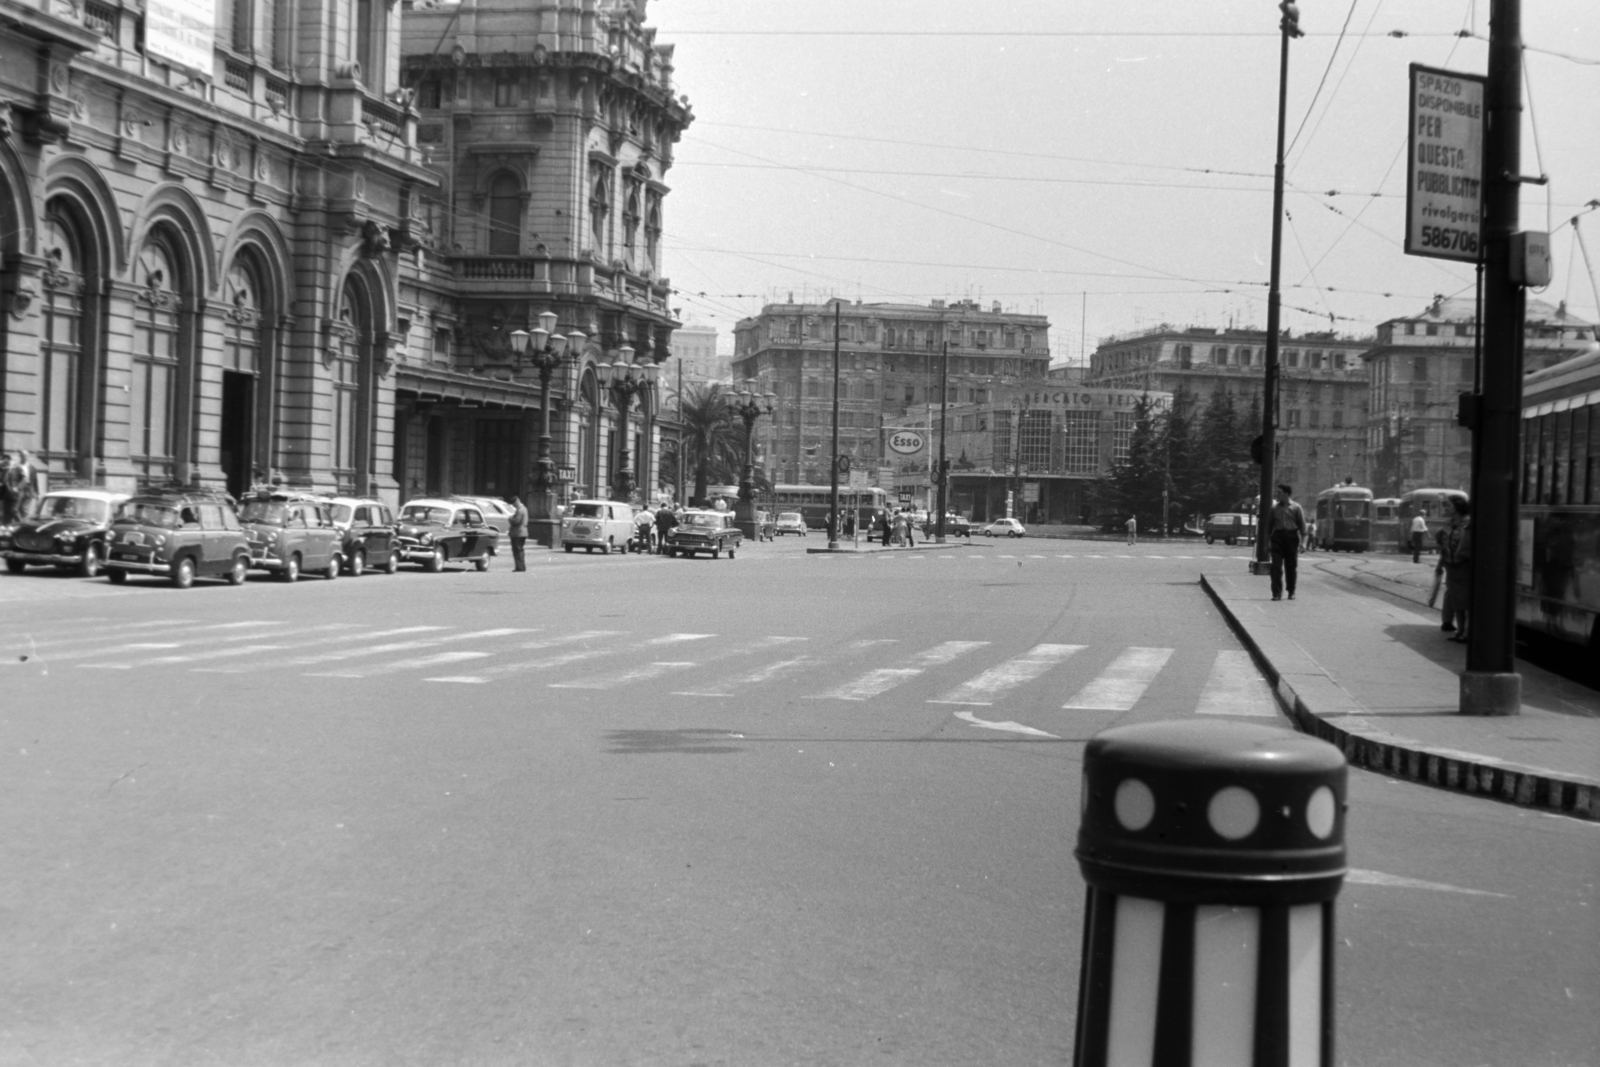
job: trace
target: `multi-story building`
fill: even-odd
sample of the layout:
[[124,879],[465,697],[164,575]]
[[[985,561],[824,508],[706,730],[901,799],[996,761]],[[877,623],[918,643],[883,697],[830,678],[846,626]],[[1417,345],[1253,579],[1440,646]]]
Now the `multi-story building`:
[[[1163,392],[1091,388],[1051,378],[1028,386],[1000,386],[986,402],[953,404],[944,416],[945,453],[951,465],[947,507],[980,523],[1004,516],[1009,493],[1012,513],[1026,524],[1064,525],[1091,522],[1093,490],[1117,461],[1126,460],[1135,424],[1136,405],[1145,397],[1157,412],[1169,409],[1172,395]],[[921,410],[884,418],[885,432],[896,442],[922,443],[916,451],[891,455],[899,496],[927,509],[934,506],[941,417],[936,408],[931,415]],[[916,431],[915,435],[895,434],[900,430]]]
[[689,109],[671,90],[671,48],[655,45],[640,0],[484,0],[435,11],[373,0],[190,0],[157,6],[122,0],[0,0],[0,448],[32,451],[47,481],[69,477],[122,489],[172,481],[241,489],[271,475],[298,486],[399,497],[417,491],[515,492],[525,483],[539,397],[537,380],[511,358],[509,333],[548,308],[590,340],[560,379],[560,457],[592,492],[606,490],[617,423],[592,370],[626,344],[651,361],[662,357],[672,322],[659,269],[663,175]]
[[294,484],[397,496],[393,417],[396,366],[409,358],[397,283],[418,197],[437,183],[416,145],[416,116],[399,92],[399,10],[377,0],[275,0],[141,4],[126,0],[0,0],[0,419],[3,448],[32,452],[47,482],[69,478],[125,490],[170,481],[241,489],[276,470]]
[[883,417],[936,409],[940,402],[941,375],[947,375],[950,403],[987,404],[1001,385],[1042,384],[1049,362],[1047,318],[1007,312],[997,303],[986,309],[972,301],[932,301],[929,305],[877,304],[833,300],[816,304],[770,304],[735,326],[734,379],[756,378],[762,392],[775,392],[779,399],[778,414],[757,424],[768,476],[773,482],[821,484],[829,480],[832,426],[834,328],[837,320],[839,337],[840,454],[849,458],[854,468],[871,471],[871,484],[889,486],[895,476],[882,441]]
[[[1295,486],[1297,493],[1311,494],[1350,477],[1365,478],[1368,464],[1366,433],[1368,382],[1362,359],[1372,345],[1371,339],[1338,336],[1331,332],[1312,332],[1296,336],[1286,330],[1279,341],[1280,371],[1277,477]],[[1231,396],[1240,417],[1259,416],[1265,358],[1266,331],[1162,326],[1102,340],[1092,357],[1085,385],[1186,394],[1198,414],[1219,391]]]
[[674,96],[672,46],[655,44],[655,31],[644,24],[646,0],[478,0],[448,6],[406,2],[402,66],[420,115],[417,138],[437,178],[437,190],[418,197],[413,254],[406,258],[401,286],[415,357],[396,369],[400,478],[409,491],[466,490],[499,494],[528,483],[539,430],[540,378],[513,350],[512,333],[535,328],[544,311],[557,315],[556,332],[586,338],[552,380],[552,448],[570,495],[611,495],[636,484],[645,496],[656,483],[662,383],[624,402],[605,385],[603,367],[630,353],[634,362],[656,366],[666,359],[675,322],[662,269],[663,208],[674,144],[691,119],[686,97]]
[[703,386],[711,382],[727,382],[731,377],[732,356],[717,353],[718,333],[716,327],[693,322],[689,322],[673,330],[671,337],[671,357],[661,367],[663,378],[675,388],[680,376],[686,390],[691,386]]
[[[1365,427],[1372,483],[1379,495],[1395,495],[1421,487],[1470,489],[1472,433],[1457,423],[1458,395],[1474,391],[1476,359],[1476,321],[1474,300],[1437,298],[1421,313],[1390,320],[1379,325],[1376,344],[1364,356],[1371,398]],[[1533,372],[1578,355],[1596,340],[1595,326],[1568,314],[1564,303],[1556,307],[1530,297],[1525,307],[1524,370]]]

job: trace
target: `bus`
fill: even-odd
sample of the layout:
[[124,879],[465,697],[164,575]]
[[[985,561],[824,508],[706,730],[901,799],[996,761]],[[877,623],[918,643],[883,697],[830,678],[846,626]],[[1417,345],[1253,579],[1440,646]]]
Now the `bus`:
[[1351,484],[1343,484],[1325,490],[1318,494],[1316,505],[1317,547],[1323,550],[1365,552],[1371,547],[1372,537],[1371,525],[1373,494],[1369,489]]
[[1434,550],[1439,532],[1448,525],[1453,513],[1452,498],[1466,498],[1469,494],[1459,489],[1419,488],[1403,494],[1399,502],[1398,520],[1400,533],[1399,550],[1404,553],[1410,550],[1410,529],[1414,518],[1420,514],[1427,522],[1427,532],[1424,537],[1423,552]]
[[[829,485],[775,485],[770,496],[775,513],[800,512],[808,528],[822,530],[826,528],[826,518],[831,506],[831,494]],[[874,515],[888,508],[889,494],[887,490],[877,487],[853,488],[842,484],[839,488],[839,502],[841,515],[856,513],[858,527],[864,535]]]
[[1373,502],[1372,533],[1372,547],[1376,550],[1387,548],[1405,549],[1406,544],[1404,534],[1398,520],[1399,498],[1375,498]]
[[1522,480],[1519,512],[1517,621],[1520,627],[1574,644],[1593,655],[1600,652],[1600,629],[1595,622],[1600,610],[1600,457],[1600,352],[1591,352],[1524,377],[1522,421]]

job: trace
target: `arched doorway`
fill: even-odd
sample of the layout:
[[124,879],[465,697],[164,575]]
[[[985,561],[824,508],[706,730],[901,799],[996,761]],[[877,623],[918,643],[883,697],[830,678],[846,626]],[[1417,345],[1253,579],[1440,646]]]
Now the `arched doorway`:
[[228,491],[238,497],[252,484],[270,482],[273,473],[274,447],[271,377],[269,373],[274,357],[275,332],[268,298],[267,273],[254,249],[247,249],[236,255],[224,278],[223,295],[222,403],[219,430],[220,462]]
[[190,343],[189,288],[178,254],[164,232],[157,231],[141,246],[136,264],[129,400],[129,460],[142,484],[163,484],[184,476],[180,457],[186,456],[188,406],[182,403],[186,365],[184,355]]
[[38,245],[46,263],[41,275],[41,309],[38,398],[39,423],[34,446],[44,466],[58,473],[93,475],[94,391],[98,353],[98,301],[102,283],[98,257],[86,222],[69,201],[57,198],[48,205]]

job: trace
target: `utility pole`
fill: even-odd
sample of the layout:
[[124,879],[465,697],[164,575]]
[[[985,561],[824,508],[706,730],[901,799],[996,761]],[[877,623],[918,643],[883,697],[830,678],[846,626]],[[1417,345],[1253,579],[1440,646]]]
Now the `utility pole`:
[[946,326],[941,320],[941,332],[947,334],[943,339],[941,363],[941,401],[938,468],[935,474],[937,490],[936,544],[946,543],[945,513],[947,508],[947,482],[946,435],[948,404],[948,361],[949,339]]
[[1279,365],[1281,243],[1282,235],[1287,78],[1290,38],[1304,36],[1298,25],[1299,12],[1296,4],[1286,0],[1280,5],[1280,69],[1272,219],[1266,345],[1259,461],[1260,465],[1258,523],[1252,574],[1267,574],[1270,568],[1270,510],[1272,506],[1275,474],[1275,438]]
[[832,447],[830,509],[828,529],[828,549],[838,550],[839,504],[839,434],[840,368],[840,303],[835,300],[835,319],[833,333],[833,383],[832,406]]
[[1484,267],[1481,393],[1476,397],[1471,492],[1472,582],[1467,643],[1467,664],[1460,683],[1460,713],[1479,715],[1520,714],[1521,682],[1514,660],[1521,418],[1525,290],[1512,276],[1512,242],[1519,220],[1522,65],[1520,30],[1520,0],[1492,0],[1488,64],[1484,94],[1486,118],[1484,134],[1482,255]]

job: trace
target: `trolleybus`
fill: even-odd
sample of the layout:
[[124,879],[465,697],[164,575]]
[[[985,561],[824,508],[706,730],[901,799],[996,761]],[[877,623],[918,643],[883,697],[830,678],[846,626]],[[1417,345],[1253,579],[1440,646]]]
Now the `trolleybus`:
[[1463,489],[1419,488],[1403,494],[1399,501],[1398,519],[1399,527],[1399,551],[1405,552],[1410,550],[1410,530],[1414,518],[1420,514],[1426,522],[1428,528],[1423,541],[1423,551],[1435,549],[1440,531],[1447,526],[1453,513],[1452,498],[1465,498],[1469,495]]
[[[800,512],[809,529],[825,530],[827,514],[832,507],[830,485],[790,485],[780,484],[773,487],[773,509],[777,512]],[[839,504],[841,516],[855,512],[858,527],[864,532],[874,515],[888,508],[889,491],[878,487],[864,487],[854,488],[842,484],[839,488]]]
[[1371,530],[1372,547],[1376,552],[1386,549],[1405,548],[1405,535],[1398,521],[1399,498],[1375,498],[1372,503],[1373,507]]
[[1517,621],[1522,627],[1573,643],[1595,654],[1600,653],[1600,627],[1595,623],[1600,610],[1600,350],[1527,375],[1524,380],[1522,422],[1522,481],[1519,517]]
[[1371,521],[1373,495],[1369,489],[1351,484],[1342,484],[1319,492],[1316,503],[1316,538],[1318,548],[1323,550],[1364,552],[1370,548],[1372,540]]

